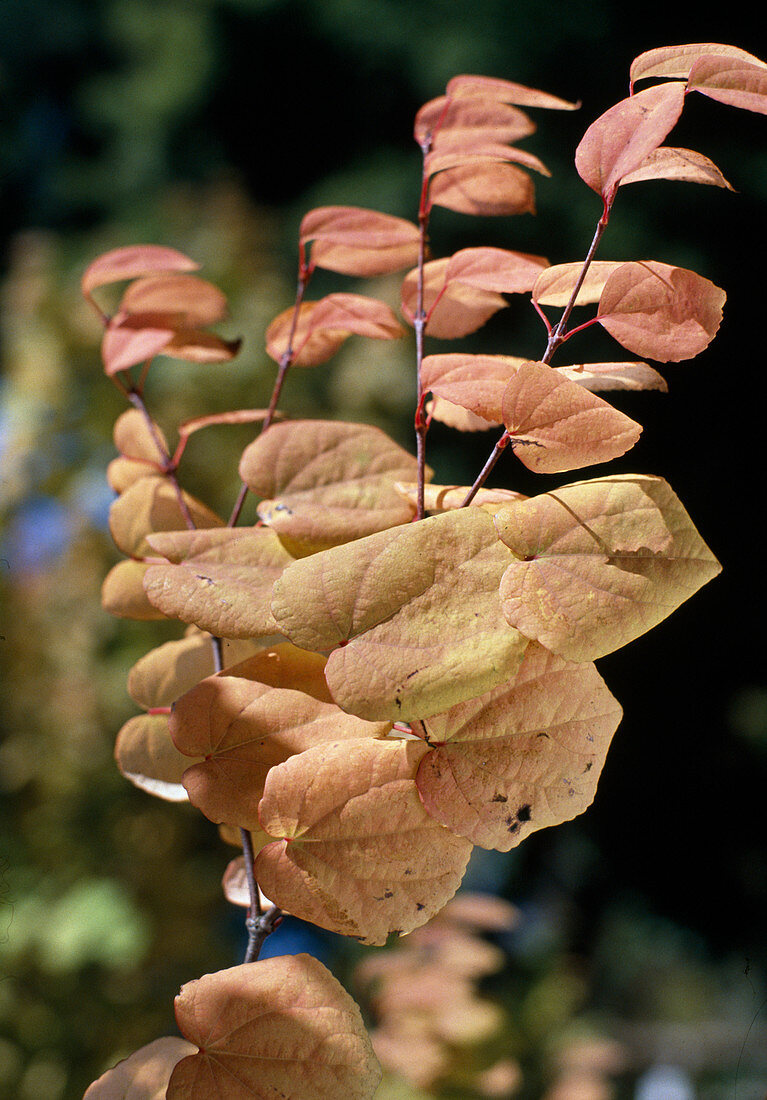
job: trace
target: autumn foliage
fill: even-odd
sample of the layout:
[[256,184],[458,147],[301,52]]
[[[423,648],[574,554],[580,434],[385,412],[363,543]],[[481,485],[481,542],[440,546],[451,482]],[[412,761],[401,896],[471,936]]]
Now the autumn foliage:
[[[123,559],[103,582],[103,606],[118,617],[179,620],[184,635],[144,656],[129,673],[128,690],[141,711],[118,732],[116,758],[123,775],[147,793],[171,801],[188,800],[243,849],[224,874],[225,894],[248,909],[249,949],[244,964],[188,982],[175,1001],[181,1038],[156,1039],[91,1085],[88,1098],[149,1097],[367,1098],[376,1091],[381,1071],[355,1002],[321,963],[305,955],[258,961],[259,948],[284,911],[372,946],[416,930],[406,965],[371,961],[364,970],[384,982],[379,1000],[446,981],[455,1014],[472,1001],[459,968],[439,972],[418,953],[437,914],[435,939],[448,954],[456,941],[439,933],[474,846],[507,851],[536,830],[569,820],[590,806],[621,711],[593,663],[658,624],[721,570],[678,498],[661,476],[603,472],[530,496],[485,484],[504,451],[512,487],[515,460],[534,473],[564,475],[622,457],[643,430],[608,399],[615,391],[667,389],[654,363],[689,361],[707,347],[721,323],[725,292],[702,276],[658,258],[595,259],[621,186],[665,178],[731,188],[718,168],[701,153],[664,144],[693,92],[751,111],[767,113],[767,64],[731,46],[700,44],[651,50],[632,62],[630,95],[590,124],[575,153],[576,172],[602,203],[586,258],[552,266],[545,257],[480,245],[435,259],[428,231],[434,205],[469,215],[504,216],[534,211],[534,174],[549,175],[544,164],[517,144],[535,130],[527,110],[572,110],[578,105],[505,80],[462,74],[417,112],[414,136],[424,156],[416,221],[349,205],[307,212],[299,228],[297,299],[268,325],[264,347],[278,367],[270,407],[198,417],[179,426],[171,447],[150,411],[149,371],[157,356],[218,365],[232,361],[240,345],[214,332],[227,313],[226,299],[186,255],[156,244],[119,248],[92,262],[81,285],[103,322],[103,370],[129,404],[115,425],[110,527]],[[287,371],[323,365],[348,339],[398,340],[413,330],[415,448],[412,454],[372,425],[290,419],[278,406]],[[229,516],[219,516],[182,485],[186,442],[209,426],[253,422],[257,433],[240,458],[241,490]],[[467,338],[507,305],[514,294],[527,299],[543,324],[540,358],[455,352],[425,354],[425,341]],[[471,486],[445,485],[427,463],[428,431],[435,420],[459,431],[493,431],[487,460]],[[314,301],[306,297],[315,268],[364,280],[403,271],[399,308],[345,288]],[[568,341],[598,324],[629,357],[607,362],[572,361]],[[384,1021],[374,1036],[380,1061],[400,1069],[411,1035]],[[433,998],[420,1036],[421,1069],[440,1064],[434,1038],[450,1029]],[[125,287],[109,312],[96,300],[117,284]],[[247,494],[256,499],[257,522],[239,522]]]

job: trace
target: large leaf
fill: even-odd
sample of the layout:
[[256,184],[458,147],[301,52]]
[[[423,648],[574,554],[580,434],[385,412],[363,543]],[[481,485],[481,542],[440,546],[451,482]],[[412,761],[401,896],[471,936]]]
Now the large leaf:
[[[177,491],[167,478],[160,476],[142,478],[131,485],[112,503],[109,513],[109,529],[116,546],[127,556],[142,558],[151,552],[147,540],[147,535],[158,532],[179,530],[186,525],[186,512],[182,511]],[[197,528],[223,527],[223,521],[203,503],[184,491],[182,497],[188,513]]]
[[479,160],[476,164],[462,165],[442,171],[430,180],[429,197],[431,203],[457,212],[477,216],[505,216],[535,212],[534,186],[529,174],[514,165],[497,161]]
[[604,328],[624,347],[633,353],[663,362],[675,362],[694,357],[707,347],[716,334],[720,324],[726,295],[722,289],[694,272],[655,261],[625,263],[609,276],[600,297],[598,319]]
[[505,617],[515,628],[567,660],[590,661],[609,653],[654,627],[719,572],[721,567],[696,530],[676,495],[663,479],[637,475],[619,475],[577,483],[499,509],[494,519],[500,537],[517,558],[505,573],[499,590]]
[[431,137],[431,148],[436,151],[461,149],[468,152],[479,144],[515,142],[533,133],[537,128],[526,113],[514,107],[491,98],[479,97],[468,97],[450,98],[441,96],[429,101],[420,108],[416,116],[414,131],[415,140],[422,143]]
[[417,226],[403,219],[372,210],[346,206],[326,206],[311,210],[302,219],[299,239],[302,246],[311,241],[311,264],[345,274],[367,277],[396,271],[416,263],[418,254],[420,234]]
[[159,798],[174,802],[187,801],[188,795],[182,783],[183,774],[190,766],[190,759],[175,747],[169,731],[167,714],[143,714],[129,719],[119,731],[115,747],[115,758],[120,772],[136,787]]
[[608,201],[624,176],[638,168],[653,151],[659,146],[676,123],[682,111],[685,89],[681,82],[671,82],[649,88],[617,103],[601,116],[589,127],[576,150],[575,159],[576,169],[585,183]]
[[262,849],[255,862],[256,877],[267,896],[277,905],[320,926],[376,944],[382,944],[391,932],[405,933],[425,923],[453,896],[462,878],[471,849],[470,843],[446,830],[425,812],[416,788],[415,773],[427,746],[415,741],[362,739],[322,745],[290,758],[269,772],[259,814],[265,832],[284,839]]
[[698,60],[712,55],[718,58],[727,58],[733,61],[756,65],[767,69],[767,66],[756,57],[739,48],[717,43],[695,43],[684,45],[654,48],[639,55],[632,63],[630,69],[630,78],[633,83],[641,79],[662,77],[666,78],[687,79],[692,68]]
[[[423,270],[423,306],[427,319],[425,334],[442,339],[455,339],[472,333],[481,327],[494,314],[508,305],[505,299],[499,292],[453,279],[448,279],[450,257],[425,263]],[[403,280],[401,291],[402,311],[408,321],[413,325],[418,305],[418,269],[413,269]]]
[[276,1100],[279,1096],[296,1100],[370,1100],[382,1076],[356,1004],[323,964],[311,956],[301,954],[267,959],[211,974],[184,985],[174,1004],[181,1033],[199,1048],[198,1053],[179,1062],[172,1074],[167,1093],[168,1100],[194,1100],[214,1096],[223,1100]]
[[433,747],[420,764],[416,782],[427,811],[444,825],[480,846],[506,851],[521,842],[530,832],[566,821],[583,812],[592,801],[609,744],[623,712],[591,664],[570,664],[534,643],[527,650],[517,676],[511,682],[421,722],[425,737]]
[[381,301],[361,295],[336,293],[328,295],[319,301],[302,302],[297,320],[294,324],[294,307],[287,309],[271,322],[266,333],[266,352],[279,363],[288,356],[291,365],[301,367],[312,367],[327,361],[352,334],[379,339],[392,339],[403,335],[404,331],[390,307]]
[[688,81],[688,90],[697,91],[710,98],[732,106],[767,115],[767,66],[762,62],[746,62],[731,57],[707,56],[698,59],[692,67]]
[[485,691],[514,674],[527,641],[507,625],[499,609],[498,584],[511,559],[495,533],[492,518],[480,509],[468,508],[450,512],[370,536],[293,563],[275,585],[272,609],[279,629],[300,647],[322,652],[333,649],[326,667],[326,678],[334,699],[344,709],[373,720],[418,718]]
[[240,464],[240,476],[257,497],[262,498],[257,510],[261,520],[275,530],[293,555],[300,556],[412,520],[415,512],[394,489],[395,479],[413,479],[416,475],[416,459],[374,426],[333,421],[296,421],[274,425],[245,449]]
[[265,637],[277,633],[269,608],[272,584],[292,558],[283,547],[277,535],[268,528],[226,528],[195,531],[181,531],[147,536],[153,550],[167,559],[167,564],[153,564],[148,567],[144,580],[144,589],[151,604],[166,615],[194,625],[216,636],[227,638]]
[[141,1048],[109,1070],[90,1085],[84,1095],[83,1100],[165,1100],[169,1079],[175,1065],[184,1057],[195,1052],[194,1045],[181,1038],[173,1036],[158,1039]]
[[188,757],[203,758],[184,774],[183,782],[191,801],[212,821],[249,829],[259,829],[257,808],[269,770],[292,755],[322,742],[353,738],[386,736],[391,723],[369,723],[343,712],[334,704],[321,702],[300,691],[273,687],[235,676],[214,675],[200,682],[176,702],[170,721],[170,730],[176,748]]

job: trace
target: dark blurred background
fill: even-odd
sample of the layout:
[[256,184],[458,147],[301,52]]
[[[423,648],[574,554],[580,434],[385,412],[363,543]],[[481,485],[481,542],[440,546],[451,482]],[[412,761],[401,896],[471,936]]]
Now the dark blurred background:
[[[431,230],[436,255],[480,242],[540,253],[556,263],[583,257],[600,209],[571,164],[585,126],[627,92],[630,61],[653,46],[702,41],[726,42],[767,58],[764,11],[739,5],[705,15],[691,5],[625,6],[598,0],[543,5],[520,0],[4,0],[0,16],[0,523],[2,743],[0,747],[0,1095],[70,1100],[114,1061],[159,1035],[173,1033],[172,998],[181,982],[240,960],[241,916],[222,902],[219,877],[232,852],[194,809],[153,800],[122,780],[111,761],[114,733],[136,709],[124,691],[132,662],[179,629],[110,619],[99,607],[101,577],[117,558],[106,528],[111,427],[123,404],[100,370],[97,323],[79,302],[79,274],[99,251],[141,241],[172,245],[192,255],[231,298],[230,333],[246,341],[236,364],[211,369],[164,361],[154,367],[150,395],[163,426],[214,409],[262,405],[272,389],[273,365],[263,351],[264,327],[293,300],[297,222],[310,206],[338,202],[415,217],[419,166],[411,128],[415,110],[461,71],[510,78],[583,103],[577,113],[536,112],[539,131],[524,143],[554,174],[537,182],[537,216],[483,221],[437,209]],[[686,1077],[689,1097],[762,1099],[767,1091],[767,841],[763,793],[767,779],[767,687],[760,630],[766,610],[759,541],[764,405],[762,260],[767,240],[767,134],[763,118],[693,96],[673,141],[714,159],[737,192],[673,183],[637,184],[621,192],[601,256],[656,259],[692,268],[728,291],[724,323],[713,345],[695,361],[664,367],[670,393],[625,396],[617,403],[645,426],[640,444],[616,467],[666,476],[724,566],[724,574],[651,634],[599,663],[600,670],[625,710],[593,807],[572,824],[537,834],[507,857],[477,853],[466,882],[512,899],[523,919],[505,942],[509,969],[492,991],[508,1012],[508,1046],[525,1070],[521,1098],[576,1096],[557,1086],[557,1045],[581,1031],[610,1037],[622,1053],[588,1097],[672,1096],[640,1090],[667,1065]],[[326,367],[289,379],[283,403],[292,413],[376,422],[409,447],[412,400],[410,347],[351,343]],[[186,485],[225,514],[237,489],[236,457],[249,431],[204,432],[188,447]],[[466,438],[435,429],[428,458],[443,482],[471,480],[492,446],[491,433]],[[473,349],[539,356],[541,327],[516,303],[465,344]],[[273,950],[313,949],[341,973],[355,962],[353,948],[288,921]],[[495,483],[531,490],[510,461],[496,470]],[[615,345],[595,338],[582,344],[583,359],[615,356]],[[350,288],[350,281],[322,276],[313,290]],[[390,1080],[386,1097],[427,1096]],[[373,289],[396,303],[396,280]],[[440,1095],[470,1095],[448,1081]]]

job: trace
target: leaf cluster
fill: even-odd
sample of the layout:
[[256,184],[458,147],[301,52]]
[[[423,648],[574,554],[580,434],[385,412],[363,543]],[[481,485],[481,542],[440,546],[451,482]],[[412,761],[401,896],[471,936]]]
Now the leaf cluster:
[[[262,941],[286,912],[373,946],[421,928],[447,906],[460,884],[474,846],[507,852],[534,831],[572,819],[592,802],[621,710],[593,663],[661,622],[721,569],[671,487],[659,476],[607,473],[535,494],[485,488],[488,476],[505,450],[534,473],[561,474],[618,459],[636,443],[642,429],[600,393],[667,388],[651,364],[689,360],[706,348],[718,330],[726,295],[708,279],[664,261],[594,259],[622,185],[666,178],[730,187],[705,155],[664,145],[692,91],[762,114],[767,108],[767,65],[738,49],[706,44],[649,51],[632,63],[631,94],[590,125],[574,154],[578,175],[601,198],[602,210],[586,259],[552,266],[546,258],[483,245],[433,259],[429,230],[434,205],[469,215],[504,216],[534,211],[533,173],[547,175],[545,165],[518,145],[535,127],[527,110],[572,110],[577,105],[509,81],[463,74],[417,112],[413,133],[423,157],[417,218],[412,222],[358,206],[312,209],[300,223],[296,300],[267,326],[264,346],[278,368],[269,407],[199,417],[180,425],[173,450],[150,412],[147,386],[155,356],[226,365],[240,347],[212,330],[226,315],[226,300],[185,255],[153,244],[118,249],[95,260],[83,275],[83,293],[103,319],[103,369],[130,405],[115,424],[110,528],[123,559],[104,580],[103,605],[119,617],[179,620],[185,635],[147,654],[131,671],[128,690],[143,712],[123,726],[117,738],[117,765],[130,781],[156,797],[189,801],[244,850],[223,876],[227,897],[247,904],[250,944],[244,965],[189,983],[177,998],[178,1025],[193,1049],[170,1040],[143,1050],[88,1090],[91,1097],[112,1097],[127,1072],[170,1096],[372,1096],[379,1069],[354,1002],[320,964],[307,957],[256,962]],[[278,406],[288,371],[321,366],[350,338],[399,339],[413,331],[416,387],[414,456],[371,425],[282,418]],[[181,487],[185,442],[206,426],[260,423],[238,466],[242,488],[226,520]],[[425,341],[470,337],[516,295],[526,296],[543,323],[541,358],[425,353]],[[502,430],[471,486],[441,485],[426,461],[429,428],[435,419],[458,431]],[[306,294],[316,268],[365,280],[403,271],[399,314],[377,297],[342,290],[311,301]],[[637,360],[553,365],[564,344],[596,324]],[[127,283],[113,313],[104,312],[94,296],[102,287]],[[257,522],[239,523],[246,495],[256,498]],[[254,1051],[273,1068],[257,1072],[243,1055]],[[637,81],[661,81],[637,92]]]

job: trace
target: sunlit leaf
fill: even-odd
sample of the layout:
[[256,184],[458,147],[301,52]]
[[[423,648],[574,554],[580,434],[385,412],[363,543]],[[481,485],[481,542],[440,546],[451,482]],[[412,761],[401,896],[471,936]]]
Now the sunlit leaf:
[[143,714],[129,719],[119,731],[115,747],[115,757],[119,770],[133,785],[150,794],[168,801],[179,802],[188,800],[187,792],[182,783],[182,777],[191,762],[188,756],[183,754],[175,747],[169,731],[167,714]]
[[[428,319],[425,330],[426,334],[443,339],[455,339],[472,333],[484,325],[489,318],[508,304],[499,292],[467,284],[457,280],[448,281],[447,276],[450,259],[444,258],[426,263],[423,269],[423,308]],[[408,273],[402,283],[401,296],[403,314],[412,325],[418,306],[418,269]]]
[[269,609],[272,583],[292,560],[275,533],[267,528],[226,528],[150,535],[148,539],[151,548],[169,560],[167,564],[153,564],[148,567],[144,583],[147,596],[152,605],[165,614],[224,638],[244,638],[268,636],[278,633]]
[[478,216],[505,216],[535,212],[534,187],[532,180],[525,171],[511,164],[493,161],[481,161],[475,165],[465,165],[446,170],[433,177],[430,183],[429,198],[431,203],[460,213]]
[[718,573],[721,567],[696,530],[676,495],[663,479],[639,475],[616,475],[570,485],[499,509],[494,519],[500,537],[516,557],[505,573],[499,590],[505,616],[515,628],[567,660],[590,661],[609,653],[651,629]]
[[498,355],[478,355],[463,353],[449,353],[425,357],[422,363],[421,378],[423,393],[431,392],[436,396],[466,408],[489,423],[501,423],[503,419],[503,396],[510,379],[525,362],[522,358]]
[[640,425],[602,399],[543,363],[527,362],[517,367],[503,394],[503,421],[511,437],[515,455],[528,468],[541,473],[556,473],[608,461],[623,454],[636,443],[642,430]]
[[507,851],[521,842],[530,832],[564,822],[584,811],[593,799],[610,741],[623,713],[592,664],[571,664],[533,643],[527,650],[521,666],[513,681],[422,722],[425,738],[434,746],[421,762],[416,781],[427,811],[447,827],[483,847]]
[[196,1053],[194,1045],[179,1037],[164,1037],[147,1044],[106,1072],[89,1086],[82,1100],[165,1100],[166,1091],[172,1070],[179,1061],[187,1055]]
[[[152,650],[135,663],[128,674],[127,688],[132,699],[140,706],[149,709],[171,706],[177,698],[201,680],[214,673],[214,658],[211,636],[190,626],[184,638],[167,642]],[[221,645],[224,669],[240,664],[253,656],[259,648],[258,643],[247,640],[224,640]]]
[[[568,304],[580,278],[583,266],[582,262],[553,265],[539,274],[533,287],[532,296],[534,301],[541,305],[563,307]],[[575,304],[582,305],[598,302],[605,284],[610,275],[623,265],[623,261],[591,261],[585,277],[579,289]]]
[[153,245],[137,245],[112,250],[100,256],[88,266],[82,277],[81,283],[83,294],[88,297],[94,289],[107,284],[162,272],[187,271],[198,269],[200,265],[175,249]]
[[445,283],[457,281],[464,285],[502,293],[525,293],[531,291],[542,270],[548,266],[548,262],[544,257],[492,247],[473,247],[459,250],[450,257],[445,274]]
[[[110,506],[109,517],[110,532],[117,547],[128,556],[142,558],[151,552],[146,539],[149,534],[161,531],[176,531],[186,526],[186,514],[182,511],[176,489],[167,479],[161,476],[143,478],[126,489]],[[195,526],[199,528],[223,527],[223,521],[203,503],[184,491],[182,498]]]
[[392,339],[403,335],[403,330],[389,306],[379,300],[355,294],[331,294],[316,302],[303,302],[300,308],[298,320],[294,328],[294,307],[287,309],[271,322],[266,332],[266,351],[278,363],[291,351],[290,361],[293,366],[310,367],[323,363],[336,352],[350,335],[355,334],[377,339]]
[[161,465],[169,453],[166,439],[158,425],[138,410],[131,408],[120,414],[114,424],[113,435],[115,446],[123,457],[141,460],[151,464]]
[[414,512],[394,489],[395,479],[416,477],[416,459],[375,426],[342,422],[297,420],[273,426],[245,449],[240,464],[240,476],[260,501],[258,509],[259,518],[277,532],[292,555],[300,556],[412,520]]
[[598,319],[605,329],[624,347],[633,353],[663,362],[675,362],[694,357],[707,347],[716,334],[720,324],[726,295],[722,289],[695,272],[654,261],[626,263],[610,275],[600,297]]
[[511,558],[497,538],[491,517],[481,509],[465,508],[392,529],[294,562],[275,585],[272,609],[279,629],[300,647],[321,652],[333,649],[326,667],[326,678],[335,701],[344,709],[373,720],[419,718],[491,688],[514,674],[527,642],[508,626],[500,612],[497,585]]
[[293,755],[320,743],[345,739],[386,736],[391,723],[370,723],[345,713],[332,703],[323,703],[300,691],[273,687],[235,676],[215,675],[202,681],[176,701],[169,725],[175,747],[188,757],[202,758],[201,762],[189,767],[182,778],[191,802],[214,823],[224,823],[248,829],[260,829],[257,810],[269,769]]
[[666,381],[661,375],[647,364],[642,362],[611,362],[607,363],[589,363],[555,368],[560,374],[592,391],[597,392],[615,390],[658,390],[666,393],[668,387]]
[[436,395],[426,402],[425,409],[428,417],[456,430],[469,432],[484,431],[500,425],[500,419],[493,421],[483,418],[463,407]]
[[[465,140],[460,142],[439,142],[437,149],[426,156],[424,164],[425,174],[430,177],[451,169],[461,167],[472,167],[481,161],[485,162],[516,163],[547,176],[552,175],[541,160],[531,153],[500,143],[487,141],[483,142],[476,140],[471,143]],[[455,147],[449,148],[452,143]]]
[[632,63],[630,69],[630,78],[632,83],[642,79],[658,77],[687,79],[691,69],[698,59],[712,55],[767,68],[758,58],[736,47],[715,43],[695,43],[683,45],[655,48],[640,54]]
[[[425,508],[428,513],[435,514],[461,508],[464,500],[469,491],[469,486],[446,486],[429,484],[424,487]],[[472,499],[470,507],[481,507],[493,511],[503,504],[525,499],[523,495],[514,491],[500,488],[480,488]],[[411,499],[415,499],[418,487],[414,484],[399,483],[397,488]]]
[[165,314],[135,316],[118,312],[109,322],[102,337],[101,354],[106,374],[110,377],[120,371],[127,370],[139,363],[150,360],[161,353],[174,337],[175,331],[171,318]]
[[590,125],[576,150],[575,161],[577,171],[586,184],[608,200],[623,177],[638,168],[662,142],[676,123],[682,111],[685,89],[681,82],[670,82],[646,89],[617,103]]
[[311,264],[316,266],[345,274],[367,277],[396,271],[414,264],[417,260],[420,236],[417,226],[401,218],[357,207],[339,206],[327,206],[310,210],[301,221],[299,241],[303,246],[311,241]]
[[165,314],[172,318],[174,329],[205,328],[226,318],[228,310],[226,296],[213,284],[196,276],[187,274],[167,274],[138,279],[130,284],[125,291],[120,302],[120,312],[136,317],[146,315]]
[[622,177],[621,186],[635,182],[658,179],[675,180],[711,185],[734,190],[714,163],[704,155],[688,149],[673,147],[660,146],[652,152],[638,168]]
[[266,959],[210,974],[184,985],[174,1003],[180,1032],[200,1049],[197,1054],[180,1061],[173,1072],[167,1092],[168,1100],[191,1100],[194,1096],[264,1100],[281,1096],[299,1100],[371,1100],[382,1076],[356,1004],[323,964],[307,954]]
[[731,57],[707,56],[697,59],[691,69],[688,81],[689,90],[699,92],[708,97],[728,105],[758,113],[767,114],[767,65],[761,62],[747,62]]
[[[227,865],[222,880],[222,887],[225,898],[231,904],[249,908],[251,904],[250,890],[247,875],[245,861],[243,856],[238,856]],[[268,836],[262,829],[257,832],[251,831],[251,843],[255,855],[265,845],[273,842],[273,838]],[[260,902],[263,908],[269,907],[271,903],[259,888],[258,892]]]
[[271,835],[286,838],[262,849],[256,861],[256,878],[273,902],[305,920],[369,943],[383,943],[391,932],[405,933],[429,920],[454,894],[462,878],[472,845],[446,830],[426,813],[416,790],[415,773],[426,746],[419,742],[362,739],[320,746],[293,757],[269,771],[259,813],[263,828]]
[[517,141],[533,133],[536,128],[529,116],[516,108],[492,99],[471,97],[451,98],[441,96],[429,101],[420,108],[416,116],[414,131],[415,140],[422,143],[432,134],[432,150],[452,151],[459,149],[467,152],[478,144],[487,142],[508,143]]
[[323,674],[327,659],[320,654],[300,649],[289,642],[282,643],[262,648],[258,652],[242,661],[227,667],[227,674],[257,681],[276,688],[291,688],[305,693],[323,702],[333,702]]

